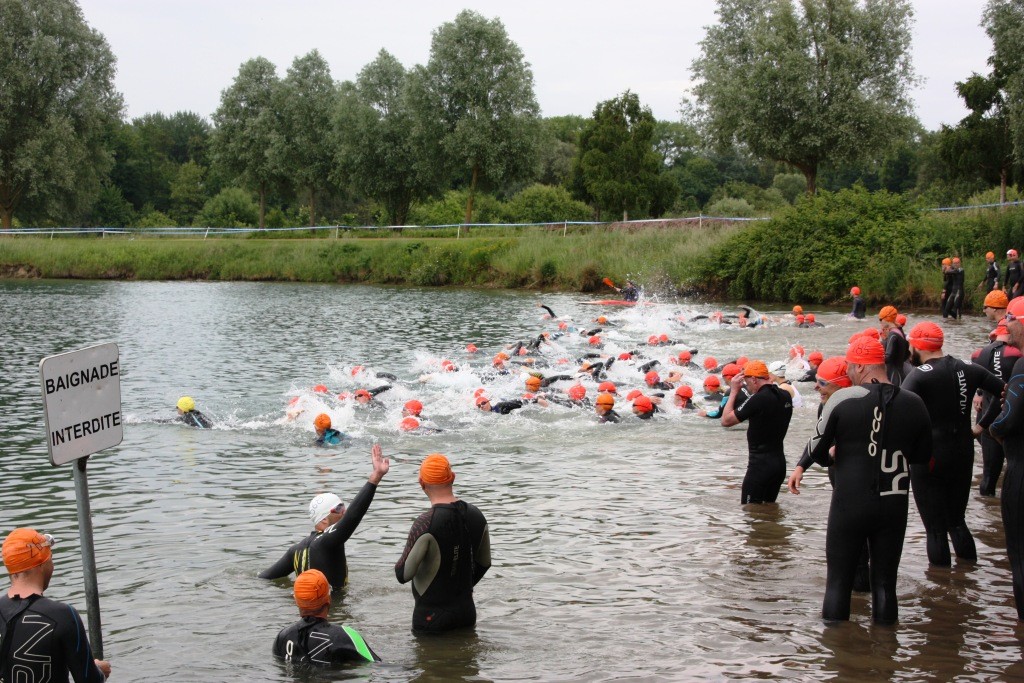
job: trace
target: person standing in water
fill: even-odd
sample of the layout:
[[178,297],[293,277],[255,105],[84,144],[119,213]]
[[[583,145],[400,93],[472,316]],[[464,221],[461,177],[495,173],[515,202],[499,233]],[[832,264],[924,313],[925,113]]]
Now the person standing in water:
[[851,288],[850,293],[853,300],[852,303],[852,309],[848,317],[856,319],[863,319],[866,315],[866,304],[864,300],[861,296],[861,290],[857,285]]

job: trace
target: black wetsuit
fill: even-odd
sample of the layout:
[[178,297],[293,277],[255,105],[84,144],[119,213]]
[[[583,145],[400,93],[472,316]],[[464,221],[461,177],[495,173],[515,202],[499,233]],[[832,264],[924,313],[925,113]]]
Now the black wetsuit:
[[948,271],[949,281],[947,288],[947,294],[944,302],[943,311],[943,318],[950,317],[955,319],[960,317],[962,311],[963,301],[965,294],[964,290],[965,286],[965,273],[962,267],[952,268]]
[[[1001,341],[994,341],[972,354],[972,362],[983,367],[1005,382],[1012,376],[1015,365],[1021,354],[1019,350]],[[983,472],[979,487],[980,494],[984,496],[995,496],[997,483],[1004,465],[1004,447],[986,432],[982,433],[980,440],[983,458]],[[1000,396],[982,391],[982,415],[989,411],[992,401],[998,401]]]
[[639,296],[639,292],[638,288],[632,285],[627,285],[620,290],[620,293],[624,301],[628,301],[633,302],[638,301]]
[[[718,405],[714,408],[710,410],[705,410],[706,417],[717,419],[721,417],[729,396],[730,391],[723,395]],[[734,405],[734,411],[742,406],[750,397],[745,386],[741,386],[737,395]]]
[[617,412],[612,409],[604,414],[599,416],[599,423],[612,423],[617,424],[621,422],[621,416]]
[[523,401],[516,399],[514,400],[503,401],[492,405],[490,409],[491,412],[498,413],[504,415],[508,414],[515,410],[523,407]]
[[1019,260],[1013,260],[1007,262],[1006,271],[1004,277],[1004,285],[1003,290],[1011,300],[1021,294],[1021,283],[1024,278],[1024,271]]
[[866,304],[862,297],[858,295],[853,297],[852,311],[850,315],[857,319],[863,319],[866,315]]
[[[912,465],[911,470],[914,498],[926,530],[929,563],[938,566],[949,566],[951,562],[948,535],[958,557],[973,561],[977,556],[974,539],[965,522],[965,514],[970,492],[974,455],[971,414],[973,397],[979,388],[994,394],[1001,394],[1003,382],[979,365],[969,364],[950,356],[942,356],[916,368],[904,379],[903,388],[920,396],[926,405],[931,420],[933,449],[930,461]],[[992,408],[978,422],[984,427],[990,425],[996,415],[996,408]]]
[[893,328],[888,331],[884,342],[886,374],[891,383],[900,387],[908,369],[907,363],[910,356],[909,344],[901,331],[897,328]]
[[411,581],[415,604],[412,621],[413,631],[442,631],[474,625],[476,621],[476,611],[473,599],[473,588],[491,566],[489,531],[485,517],[475,506],[461,501],[434,505],[413,523],[403,554],[395,566],[396,577],[401,584]]
[[1001,509],[1008,557],[1012,573],[1013,593],[1019,621],[1024,621],[1024,374],[1019,372],[1011,377],[1007,387],[1005,400],[1001,413],[991,426],[990,430],[992,435],[1002,439],[1007,463],[1001,490]]
[[199,428],[207,429],[212,428],[212,421],[206,416],[198,410],[191,410],[178,416],[177,420],[187,425]]
[[748,465],[742,486],[741,503],[775,503],[781,486],[786,477],[786,468],[783,442],[788,429],[793,410],[791,394],[772,384],[765,384],[738,408],[734,408],[736,417],[741,422],[749,420],[750,424],[747,432],[748,448]]
[[984,283],[984,291],[987,292],[995,290],[999,283],[999,265],[994,261],[987,264],[986,273]]
[[[927,410],[918,396],[888,384],[873,383],[839,390],[828,399],[807,449],[816,463],[829,467],[834,479],[826,539],[827,579],[822,615],[825,620],[849,620],[850,601],[858,564],[866,539],[870,550],[870,583],[872,594],[872,617],[876,623],[894,623],[898,614],[896,595],[897,576],[907,524],[909,479],[908,463],[926,462],[931,452],[931,431]],[[834,462],[828,453],[833,444],[835,448]]]
[[320,617],[306,616],[296,623],[281,630],[275,640],[272,651],[273,655],[292,663],[323,666],[353,662],[382,661],[365,642],[357,631],[350,627],[334,625]]
[[5,590],[0,599],[0,679],[12,683],[29,683],[47,681],[68,681],[69,672],[76,683],[103,683],[105,678],[101,670],[96,666],[81,618],[75,609],[69,605],[37,595],[24,598],[9,598]]
[[369,507],[377,488],[375,484],[367,482],[346,509],[342,518],[322,532],[314,531],[306,538],[290,547],[282,557],[269,568],[259,574],[259,578],[270,579],[283,578],[294,572],[297,576],[307,569],[317,569],[324,573],[333,589],[340,589],[348,582],[348,575],[344,544],[353,534]]

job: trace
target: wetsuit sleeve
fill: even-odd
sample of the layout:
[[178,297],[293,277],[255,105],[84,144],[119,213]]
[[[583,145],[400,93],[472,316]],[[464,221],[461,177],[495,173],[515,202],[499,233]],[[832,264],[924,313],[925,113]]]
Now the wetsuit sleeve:
[[1017,374],[1012,377],[1006,389],[1006,397],[1001,412],[991,426],[990,431],[994,436],[1002,438],[1013,432],[1019,431],[1024,423],[1024,374]]
[[541,379],[541,387],[546,387],[553,383],[557,381],[566,380],[573,380],[573,377],[569,375],[557,375]]
[[399,583],[408,583],[416,574],[420,564],[426,556],[431,543],[435,542],[432,536],[428,533],[433,513],[432,508],[416,519],[409,533],[406,545],[401,557],[395,566],[396,577]]
[[839,390],[830,397],[823,410],[816,424],[815,432],[810,439],[805,449],[805,453],[815,462],[824,467],[831,466],[831,457],[829,450],[835,442],[837,415],[836,409],[845,400],[862,395],[865,390],[855,390],[851,387]]
[[728,396],[723,396],[723,397],[719,404],[715,409],[706,411],[706,416],[709,418],[713,418],[715,419],[720,418],[724,410],[724,408],[728,400]]
[[[741,406],[735,408],[734,412],[739,421],[743,422],[758,414],[762,411],[762,404],[768,399],[767,392],[759,391],[744,402]],[[719,410],[725,410],[724,407]]]
[[383,385],[367,391],[372,395],[370,396],[376,396],[382,393],[391,389],[393,387],[390,385]]
[[[1004,383],[997,377],[986,369],[978,365],[968,365],[968,372],[973,373],[976,377],[978,385],[984,391],[995,396],[1000,396],[1004,387]],[[998,401],[991,401],[988,409],[984,415],[977,421],[979,425],[984,428],[988,428],[999,414],[1001,407]]]
[[522,408],[523,404],[521,400],[509,400],[500,402],[492,407],[493,411],[503,415],[511,413],[514,410]]
[[76,683],[103,683],[105,678],[102,672],[96,665],[83,623],[77,611],[69,605],[63,605],[69,611],[69,617],[62,629],[66,628],[67,632],[63,634],[61,640],[68,669]]
[[263,579],[277,579],[289,576],[294,570],[294,555],[296,548],[294,544],[283,556],[270,567],[261,572],[258,576]]
[[367,482],[346,509],[342,519],[326,529],[319,542],[324,549],[332,550],[342,546],[349,539],[356,529],[370,506],[377,488],[375,484]]
[[891,365],[898,362],[902,362],[901,352],[899,348],[894,334],[889,334],[885,340],[884,359],[886,364]]
[[483,528],[481,539],[476,548],[474,554],[473,581],[474,586],[486,573],[491,565],[489,530],[488,526],[485,521]]

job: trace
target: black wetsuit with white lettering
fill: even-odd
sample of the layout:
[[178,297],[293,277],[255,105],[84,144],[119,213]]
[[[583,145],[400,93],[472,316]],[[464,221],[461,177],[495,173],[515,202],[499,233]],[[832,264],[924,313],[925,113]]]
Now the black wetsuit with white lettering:
[[76,683],[103,683],[105,678],[101,670],[96,666],[81,618],[72,606],[40,596],[31,596],[27,598],[10,598],[5,592],[0,598],[0,680],[12,683],[27,683],[47,681],[68,681],[69,672]]
[[910,356],[909,345],[903,333],[896,328],[889,330],[884,342],[886,374],[891,383],[897,386],[901,385],[906,373],[907,362]]
[[[949,566],[951,562],[948,535],[958,557],[973,561],[977,556],[974,539],[964,520],[973,472],[974,450],[971,414],[973,398],[978,388],[997,395],[1002,392],[1003,382],[979,365],[970,364],[949,356],[942,356],[914,369],[904,380],[903,388],[920,396],[927,407],[932,426],[933,453],[929,462],[912,465],[911,472],[914,498],[926,530],[929,563],[938,566]],[[988,427],[996,416],[998,407],[994,407],[978,421],[984,427]]]
[[[909,479],[908,464],[927,461],[931,452],[931,431],[927,410],[918,396],[888,384],[873,383],[839,390],[828,399],[807,449],[814,461],[823,466],[830,466],[834,481],[826,538],[827,579],[822,615],[826,620],[848,620],[850,613],[850,601],[859,559],[866,539],[870,550],[870,583],[872,595],[872,617],[876,623],[893,623],[897,620],[896,582],[907,524]],[[835,445],[834,461],[828,452]]]
[[1011,569],[1014,598],[1019,620],[1024,621],[1024,373],[1018,372],[1012,376],[1007,386],[1005,401],[1001,412],[990,428],[992,435],[1002,439],[1007,463],[1001,490],[1001,510],[1005,533],[1007,553]]
[[318,666],[326,666],[351,662],[373,662],[381,660],[364,641],[358,632],[350,627],[334,625],[321,617],[307,616],[296,623],[280,631],[276,638],[272,649],[273,655],[291,663]]
[[[972,354],[972,362],[983,367],[1005,382],[1012,376],[1016,362],[1021,356],[1020,350],[1001,341],[994,341]],[[1004,466],[1004,447],[985,431],[980,437],[983,459],[983,472],[979,486],[979,493],[984,496],[995,496],[997,483]],[[1000,396],[982,391],[982,407],[981,414],[987,413],[991,407],[992,401],[999,400]]]
[[1024,271],[1022,271],[1022,266],[1019,260],[1012,260],[1007,262],[1006,271],[1004,277],[1004,285],[1003,290],[1007,295],[1010,300],[1021,294],[1021,283],[1024,278]]
[[412,621],[413,631],[442,631],[474,625],[476,621],[476,611],[473,596],[473,588],[491,566],[490,543],[487,523],[482,513],[474,506],[461,500],[453,503],[436,504],[418,518],[413,524],[402,556],[395,566],[396,577],[401,584],[411,581],[415,604]]
[[791,420],[793,408],[791,395],[773,384],[765,384],[739,407],[735,409],[735,415],[740,422],[749,421],[750,425],[747,432],[748,448],[748,465],[741,489],[741,503],[772,503],[776,501],[782,484],[786,476],[786,468],[783,442]]
[[322,532],[314,531],[307,537],[294,545],[273,565],[259,574],[259,578],[270,579],[283,578],[294,572],[297,576],[307,569],[317,569],[324,573],[333,590],[341,588],[347,583],[348,575],[344,544],[353,534],[369,507],[377,488],[373,483],[367,482],[346,509],[342,518]]

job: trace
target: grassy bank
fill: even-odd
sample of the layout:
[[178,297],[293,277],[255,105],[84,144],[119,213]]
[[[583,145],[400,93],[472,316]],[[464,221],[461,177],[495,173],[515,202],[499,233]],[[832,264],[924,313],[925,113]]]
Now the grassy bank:
[[581,291],[606,291],[601,278],[609,276],[617,280],[631,273],[652,284],[689,282],[710,249],[739,232],[738,226],[684,226],[638,229],[598,229],[564,235],[558,230],[533,229],[506,236],[474,230],[471,237],[451,238],[390,237],[375,239],[340,238],[269,240],[245,238],[192,239],[132,238],[0,238],[0,277],[167,280],[183,279],[406,284],[431,286],[462,285],[488,287],[547,288]]

